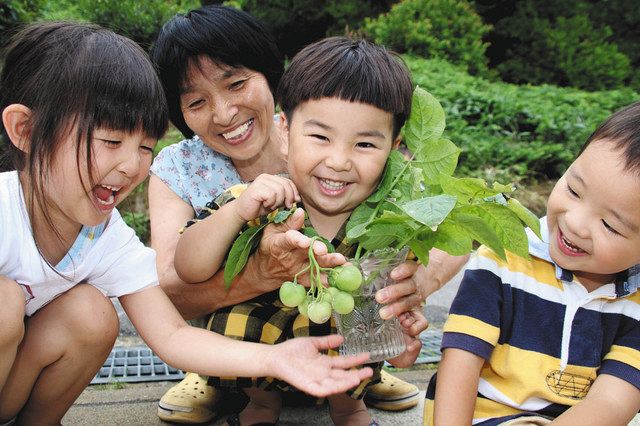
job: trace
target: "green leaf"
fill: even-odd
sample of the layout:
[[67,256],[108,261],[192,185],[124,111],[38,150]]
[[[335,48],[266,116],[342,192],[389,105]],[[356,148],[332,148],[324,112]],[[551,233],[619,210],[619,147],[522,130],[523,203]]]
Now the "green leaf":
[[434,140],[440,138],[445,128],[445,114],[442,107],[435,97],[420,87],[416,87],[413,94],[411,114],[404,128],[405,143],[411,152],[415,154],[417,160],[422,161],[422,151],[426,151],[425,146],[426,141]]
[[319,235],[317,231],[312,227],[304,227],[300,230],[304,235],[309,237],[311,238],[315,237],[326,245],[329,253],[333,253],[336,251],[335,248],[331,242],[325,238]]
[[273,219],[273,223],[279,224],[285,222],[293,213],[296,209],[296,206],[294,206],[290,209],[282,210],[277,213],[274,217]]
[[433,242],[433,246],[454,256],[460,256],[470,253],[473,249],[473,240],[469,235],[466,229],[454,223],[449,220],[445,220],[438,228]]
[[494,196],[504,192],[510,192],[514,189],[510,186],[499,184],[494,184],[492,188],[488,187],[487,183],[483,179],[475,178],[457,178],[452,176],[440,175],[440,183],[444,192],[457,197],[459,202],[464,203],[468,203],[475,199],[482,199]]
[[371,251],[387,247],[392,246],[396,238],[396,236],[380,230],[378,227],[372,227],[367,233],[360,243],[365,250]]
[[469,206],[468,211],[480,218],[491,227],[500,240],[505,249],[517,255],[528,258],[528,240],[526,233],[518,216],[507,207],[499,204],[491,203],[485,203],[480,205]]
[[367,198],[366,202],[371,203],[376,203],[384,199],[392,189],[392,185],[405,166],[407,162],[399,151],[396,150],[392,150],[386,163],[382,178],[375,192]]
[[442,222],[456,205],[456,198],[449,195],[437,195],[439,196],[428,197],[408,202],[401,205],[401,209],[409,216],[415,220],[429,227],[433,230]]
[[375,209],[371,208],[366,202],[359,205],[351,214],[347,223],[346,228],[348,238],[352,238],[349,235],[351,230],[357,226],[362,225],[366,225],[370,220]]
[[408,245],[413,252],[422,264],[426,266],[429,261],[429,252],[431,247],[416,239],[415,240],[409,241]]
[[468,236],[492,249],[501,259],[506,259],[504,248],[502,241],[492,226],[483,219],[478,212],[471,207],[465,206],[458,211],[454,211],[451,216],[451,220],[453,221],[453,225],[461,227],[465,231]]
[[540,225],[539,218],[517,200],[513,198],[509,198],[507,201],[507,207],[518,216],[523,223],[528,227],[541,239],[542,239],[540,232]]
[[421,160],[415,160],[413,163],[421,169],[426,182],[438,182],[440,174],[452,176],[456,168],[459,155],[461,151],[454,143],[447,139],[441,138],[436,140],[425,142],[429,147],[422,152]]
[[228,254],[224,269],[224,274],[225,288],[228,290],[233,280],[240,272],[246,264],[250,253],[258,246],[265,224],[258,226],[249,228],[242,232],[234,242]]

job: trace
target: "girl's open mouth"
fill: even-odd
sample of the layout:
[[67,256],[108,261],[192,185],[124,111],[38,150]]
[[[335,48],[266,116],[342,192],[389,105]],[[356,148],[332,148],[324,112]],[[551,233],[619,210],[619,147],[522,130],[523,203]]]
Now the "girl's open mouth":
[[100,210],[108,210],[113,208],[116,204],[118,192],[123,188],[119,187],[107,185],[96,185],[92,191],[97,205]]

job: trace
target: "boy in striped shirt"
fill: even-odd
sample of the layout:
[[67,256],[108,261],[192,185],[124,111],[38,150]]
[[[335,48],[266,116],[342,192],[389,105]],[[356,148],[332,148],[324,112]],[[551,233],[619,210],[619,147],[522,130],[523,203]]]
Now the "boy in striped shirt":
[[576,159],[554,187],[547,204],[547,216],[541,219],[541,240],[529,231],[529,260],[507,253],[506,262],[482,246],[470,262],[444,328],[442,361],[429,386],[425,408],[425,424],[462,425],[546,424],[555,419],[554,424],[626,425],[640,409],[640,268],[640,115],[640,103],[635,103],[613,114],[589,138]]

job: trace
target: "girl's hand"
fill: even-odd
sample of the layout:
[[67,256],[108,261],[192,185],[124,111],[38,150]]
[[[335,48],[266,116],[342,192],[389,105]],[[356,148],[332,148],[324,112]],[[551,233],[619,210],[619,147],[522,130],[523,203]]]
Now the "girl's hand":
[[261,174],[239,195],[237,199],[233,202],[237,216],[244,222],[246,222],[267,214],[283,206],[290,208],[300,199],[297,189],[291,180],[283,177],[267,174]]
[[395,367],[404,368],[412,366],[417,358],[422,347],[422,343],[418,336],[419,334],[415,334],[415,329],[419,328],[422,329],[423,325],[428,323],[420,308],[415,308],[410,311],[404,312],[398,317],[403,329],[403,334],[406,346],[406,350],[398,356],[387,361]]
[[324,355],[319,352],[339,346],[343,340],[342,336],[335,335],[318,337],[303,337],[295,338],[273,346],[272,356],[267,361],[274,371],[274,376],[289,383],[296,388],[317,397],[321,397],[344,392],[359,385],[361,381],[372,376],[373,372],[371,368],[349,369],[364,364],[369,358],[368,354],[361,354],[353,356],[334,356]]

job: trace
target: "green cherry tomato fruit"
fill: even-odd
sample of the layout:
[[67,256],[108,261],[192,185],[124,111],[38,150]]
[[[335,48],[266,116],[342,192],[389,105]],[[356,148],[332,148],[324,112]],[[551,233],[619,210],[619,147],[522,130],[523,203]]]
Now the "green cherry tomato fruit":
[[281,286],[279,290],[279,295],[280,299],[285,306],[291,307],[295,307],[299,305],[303,300],[306,294],[305,288],[301,285],[290,281],[285,281]]
[[308,309],[308,316],[311,321],[317,324],[321,324],[326,322],[331,316],[332,311],[331,304],[327,302],[314,301],[309,304]]
[[334,286],[343,291],[349,292],[353,292],[361,286],[363,280],[360,270],[353,265],[336,266],[329,274],[329,281],[332,286]]
[[325,289],[324,294],[328,296],[328,300],[326,301],[332,301],[335,296],[335,295],[339,293],[340,291],[338,288],[334,287],[328,287],[326,288]]
[[299,313],[308,318],[309,316],[308,311],[309,301],[307,297],[306,296],[303,300],[297,307],[299,311]]
[[342,315],[348,314],[352,312],[354,308],[354,299],[352,295],[346,292],[340,291],[333,297],[332,306],[335,312]]

